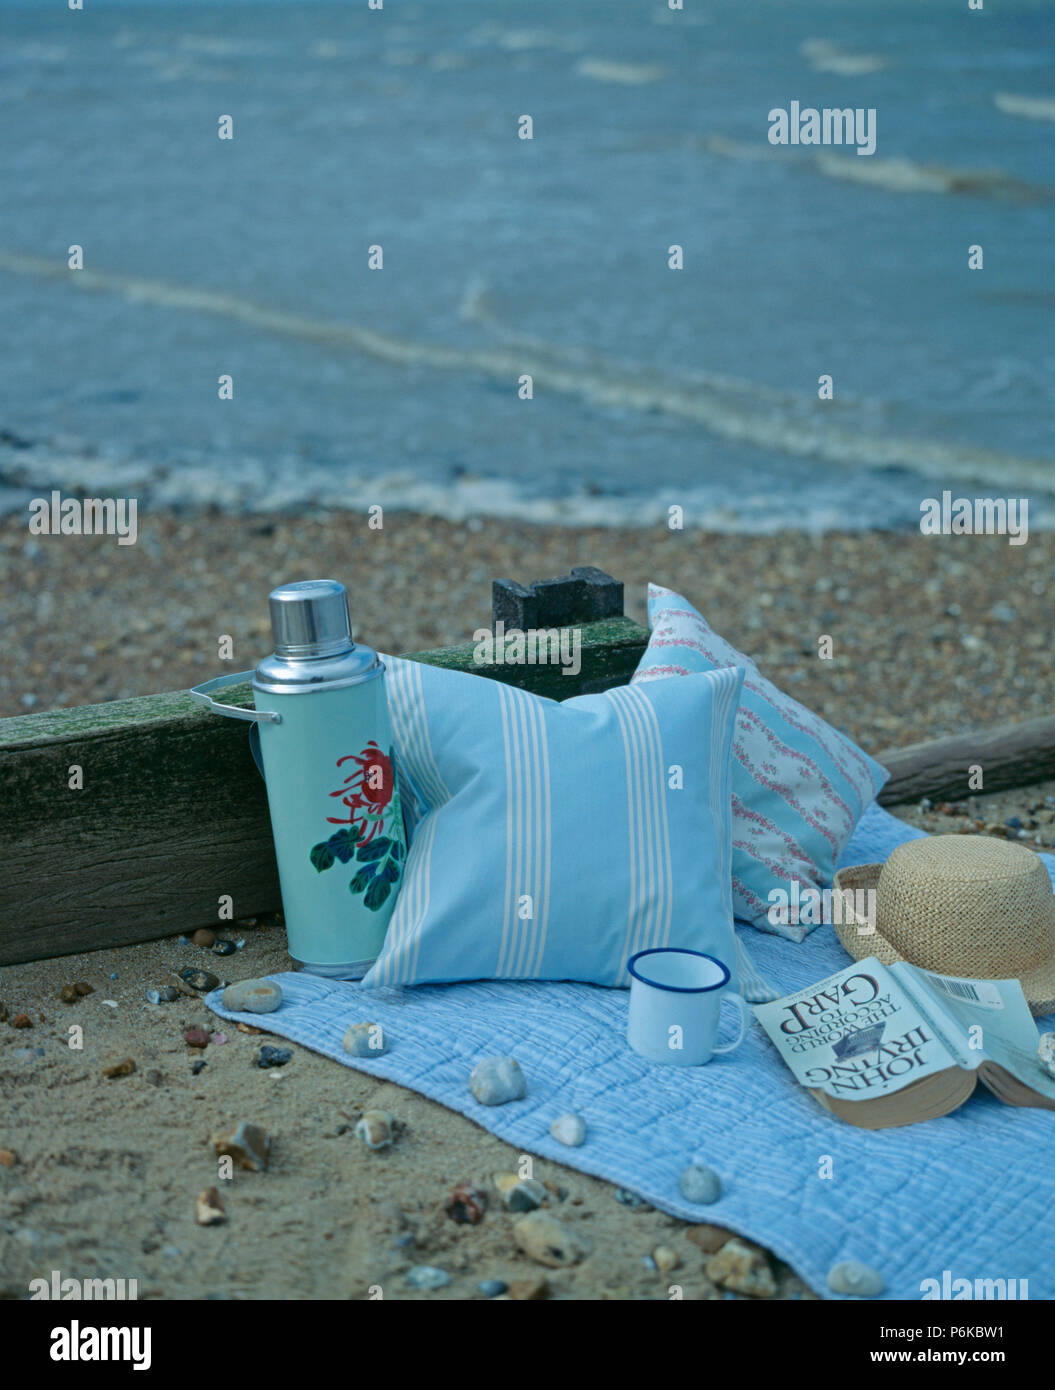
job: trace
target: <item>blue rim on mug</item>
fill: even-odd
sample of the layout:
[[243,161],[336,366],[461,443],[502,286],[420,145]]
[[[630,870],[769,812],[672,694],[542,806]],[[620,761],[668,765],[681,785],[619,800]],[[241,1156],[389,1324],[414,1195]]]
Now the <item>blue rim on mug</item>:
[[[691,993],[701,993],[723,988],[731,979],[730,971],[725,964],[710,954],[692,950],[687,948],[663,947],[659,948],[649,948],[636,953],[628,959],[627,968],[630,975],[641,983],[650,987],[670,992]],[[709,960],[723,972],[723,978],[714,984],[699,986],[680,986],[664,984],[639,974],[635,968],[635,964],[645,956],[658,955],[689,955]]]

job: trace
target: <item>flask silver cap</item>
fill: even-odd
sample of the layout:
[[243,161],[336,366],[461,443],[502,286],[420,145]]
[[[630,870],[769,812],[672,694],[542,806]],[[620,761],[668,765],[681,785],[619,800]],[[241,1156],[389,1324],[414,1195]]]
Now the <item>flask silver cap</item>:
[[278,694],[338,688],[378,677],[384,669],[374,650],[352,642],[346,587],[338,581],[328,579],[297,582],[276,587],[268,597],[275,652],[260,663],[254,674],[253,686],[258,691]]
[[344,585],[332,578],[292,583],[280,586],[271,591],[268,601],[276,655],[290,657],[309,657],[329,655],[349,648],[352,644],[347,591]]

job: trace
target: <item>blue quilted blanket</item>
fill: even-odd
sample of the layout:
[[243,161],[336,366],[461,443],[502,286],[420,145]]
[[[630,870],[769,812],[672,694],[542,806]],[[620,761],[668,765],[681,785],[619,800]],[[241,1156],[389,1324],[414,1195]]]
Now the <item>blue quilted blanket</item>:
[[[814,1290],[830,1298],[825,1276],[833,1263],[854,1257],[881,1270],[889,1299],[919,1299],[925,1280],[1028,1279],[1029,1299],[1055,1299],[1055,1112],[1007,1108],[981,1087],[961,1109],[942,1119],[877,1133],[856,1129],[830,1116],[797,1083],[755,1022],[739,1051],[694,1070],[652,1065],[630,1051],[624,1040],[629,993],[577,984],[487,982],[364,991],[355,985],[292,972],[275,976],[286,996],[280,1010],[266,1017],[266,1027],[338,1062],[409,1087],[471,1118],[525,1152],[539,1154],[633,1190],[657,1207],[689,1221],[711,1221],[736,1230],[784,1258]],[[761,973],[783,994],[822,978],[849,962],[830,927],[822,926],[798,944],[745,927],[739,929]],[[515,1054],[529,1082],[526,1099],[493,1109],[478,1104],[467,1087],[468,1074],[478,1059],[499,1054]],[[921,834],[874,805],[864,816],[841,861],[847,864],[884,860],[897,844]],[[696,1157],[720,1172],[724,1191],[716,1205],[694,1208],[679,1194],[678,1175]],[[348,1024],[365,1020],[381,1023],[391,1050],[375,1061],[348,1057],[341,1045]],[[570,1109],[586,1116],[589,1137],[582,1148],[565,1148],[549,1136],[550,1121]],[[215,992],[206,1002],[222,1016],[261,1024],[260,1015],[228,1013]]]

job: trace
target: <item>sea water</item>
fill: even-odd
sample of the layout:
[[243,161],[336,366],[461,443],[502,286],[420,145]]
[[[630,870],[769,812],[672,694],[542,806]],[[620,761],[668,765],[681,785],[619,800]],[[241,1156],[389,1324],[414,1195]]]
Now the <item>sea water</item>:
[[[453,517],[498,515],[605,524],[664,519],[679,505],[686,522],[743,530],[918,525],[921,501],[942,493],[1030,496],[1033,527],[1052,517],[1055,273],[1052,50],[1055,14],[1047,0],[1006,0],[979,11],[931,0],[848,5],[844,0],[686,0],[680,12],[660,0],[450,0],[362,2],[87,0],[81,12],[49,0],[0,1],[0,507],[14,511],[50,488],[136,495],[142,504],[241,509],[413,507]],[[800,107],[875,109],[875,151],[770,143],[770,113]],[[69,247],[83,247],[83,270],[68,269]],[[217,138],[221,116],[232,116],[234,139]],[[369,269],[370,247],[383,247],[383,269]],[[983,248],[984,268],[968,269],[973,246]],[[670,247],[682,247],[683,269],[670,269]]]

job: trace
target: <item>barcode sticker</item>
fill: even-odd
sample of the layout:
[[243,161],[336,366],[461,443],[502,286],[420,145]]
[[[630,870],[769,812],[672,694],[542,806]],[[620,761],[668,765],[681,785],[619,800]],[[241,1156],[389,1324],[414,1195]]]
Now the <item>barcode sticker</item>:
[[932,983],[951,997],[982,1007],[993,1009],[1003,1009],[1004,1003],[999,989],[993,983],[981,980],[949,977],[928,971],[925,972]]

